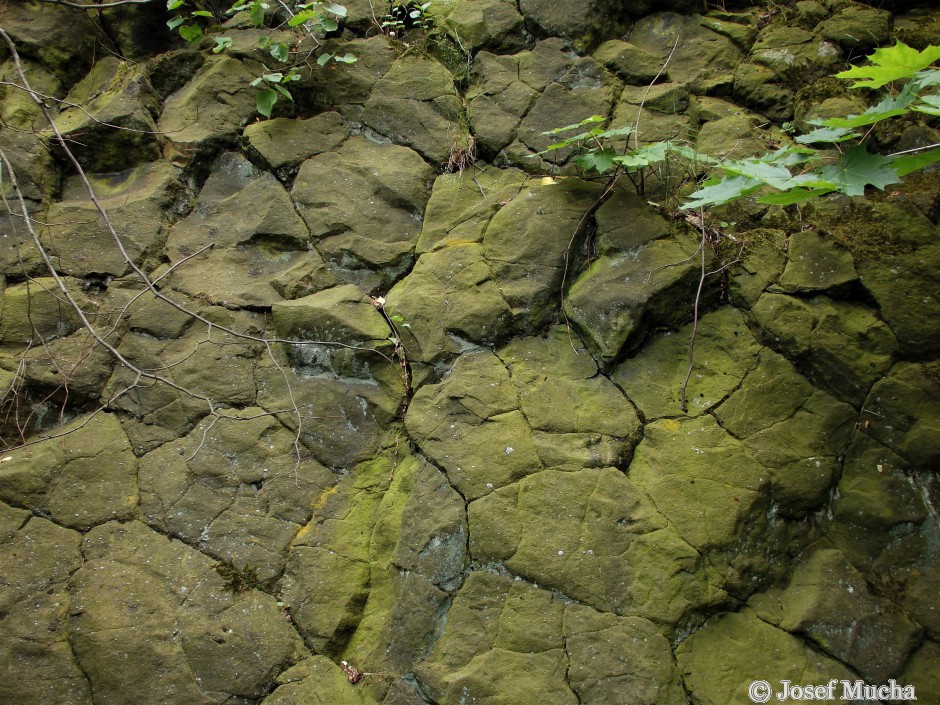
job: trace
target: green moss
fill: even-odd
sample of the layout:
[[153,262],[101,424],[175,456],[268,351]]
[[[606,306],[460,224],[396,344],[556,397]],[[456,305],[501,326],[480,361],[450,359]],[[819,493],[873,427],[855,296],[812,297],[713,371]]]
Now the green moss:
[[246,566],[244,569],[240,570],[229,564],[222,562],[215,565],[214,569],[222,579],[226,589],[234,595],[250,590],[258,585],[259,581],[256,570],[250,566]]

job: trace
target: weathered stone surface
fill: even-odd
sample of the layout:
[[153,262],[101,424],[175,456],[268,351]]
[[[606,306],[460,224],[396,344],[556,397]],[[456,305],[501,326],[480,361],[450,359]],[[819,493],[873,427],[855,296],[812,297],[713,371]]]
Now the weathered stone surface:
[[70,90],[65,100],[76,107],[66,109],[55,118],[56,126],[63,136],[70,141],[69,149],[85,169],[92,172],[117,172],[155,159],[159,156],[160,148],[154,117],[158,111],[158,102],[149,83],[145,67],[139,64],[135,66],[126,64],[113,57],[106,57],[96,62],[89,74]]
[[731,156],[735,158],[743,158],[762,155],[767,151],[764,142],[755,135],[755,128],[759,121],[754,115],[738,114],[718,118],[708,121],[700,129],[694,146],[698,152],[722,159]]
[[447,379],[436,385],[427,385],[418,390],[409,408],[405,421],[409,434],[426,455],[445,470],[451,483],[465,498],[476,498],[542,468],[532,440],[531,430],[525,416],[519,412],[519,403],[515,391],[510,384],[509,372],[501,361],[491,352],[461,355]]
[[626,190],[617,190],[595,212],[596,233],[595,237],[599,253],[603,255],[629,251],[643,246],[650,242],[667,236],[671,231],[669,224],[642,199]]
[[304,646],[271,596],[252,590],[236,593],[213,568],[212,560],[180,542],[155,533],[142,524],[109,522],[87,533],[83,545],[86,562],[70,579],[72,598],[69,625],[72,647],[94,692],[111,703],[163,704],[182,700],[203,705],[262,697],[280,670],[299,659]]
[[[327,44],[326,48],[332,53],[344,54],[349,53],[356,57],[356,62],[349,64],[331,64],[310,74],[309,79],[301,82],[302,86],[307,89],[318,112],[335,110],[350,120],[361,121],[362,108],[370,96],[377,81],[387,73],[397,58],[395,46],[382,33],[371,37]],[[365,6],[365,11],[369,13],[370,21],[375,6]],[[363,0],[354,0],[359,4]]]
[[521,33],[523,18],[519,13],[517,4],[509,0],[486,0],[482,2],[455,2],[453,8],[446,14],[445,24],[466,51],[471,51],[483,48],[503,51],[521,48],[523,43]]
[[[743,317],[736,309],[726,307],[700,318],[696,334],[692,374],[686,391],[688,415],[696,416],[723,402],[740,384],[741,380],[756,364],[759,347],[747,327]],[[612,378],[637,405],[647,420],[680,415],[680,394],[689,366],[687,353],[691,331],[688,325],[677,332],[659,337],[647,344],[638,354],[622,363],[613,371]]]
[[[0,312],[0,340],[5,345],[23,346],[71,334],[81,325],[77,312],[63,299],[59,286],[52,277],[39,277],[26,282],[5,287],[2,291],[2,308]],[[63,278],[63,282],[78,304],[87,310],[88,300],[81,291],[81,285],[73,278]]]
[[10,452],[11,460],[0,466],[0,499],[11,504],[45,514],[65,526],[83,530],[112,519],[127,519],[136,511],[138,496],[136,481],[137,463],[126,435],[114,415],[101,413],[85,417],[66,426],[59,431],[63,435],[54,443],[33,445]]
[[891,330],[864,305],[846,301],[836,301],[820,295],[808,300],[766,292],[751,309],[752,318],[761,329],[765,341],[773,348],[787,355],[803,370],[811,381],[842,399],[857,404],[864,398],[873,383],[887,372],[897,351],[897,344]]
[[[104,210],[130,261],[139,266],[149,257],[155,257],[163,243],[163,224],[166,211],[181,189],[178,170],[166,161],[155,161],[117,173],[93,176],[89,179],[96,198]],[[42,244],[49,252],[57,270],[75,276],[84,276],[90,274],[120,276],[130,272],[131,266],[120,251],[111,232],[99,210],[91,200],[86,187],[77,176],[65,182],[61,201],[51,204],[48,213],[48,225],[42,232]]]
[[296,534],[309,518],[311,502],[336,482],[331,472],[309,458],[297,464],[292,445],[294,436],[271,416],[264,415],[261,409],[251,407],[219,419],[204,421],[185,438],[165,444],[140,459],[141,514],[145,521],[162,532],[171,534],[264,583],[280,575],[287,557],[287,549]]
[[898,674],[908,655],[919,641],[921,629],[903,611],[888,600],[871,593],[862,575],[855,570],[838,550],[819,550],[795,571],[790,583],[781,595],[782,609],[781,627],[789,631],[803,633],[822,649],[857,671],[869,683],[884,683],[890,677]]
[[785,293],[805,294],[820,291],[835,290],[858,279],[851,253],[836,247],[832,242],[813,232],[806,231],[792,234],[789,239],[787,253],[788,259],[786,267],[773,290],[779,290]]
[[[132,418],[124,423],[135,451],[142,454],[167,441],[188,433],[198,421],[209,412],[208,398],[215,404],[239,407],[253,404],[257,391],[253,374],[255,359],[262,347],[231,335],[214,331],[210,342],[202,325],[188,330],[186,335],[168,342],[155,340],[147,334],[129,333],[124,336],[119,347],[121,354],[138,369],[157,370],[157,374],[173,382],[178,388],[162,382],[141,380],[135,371],[121,366],[116,368],[105,390],[105,394],[115,396],[110,406],[128,413]],[[203,311],[213,323],[255,334],[260,333],[257,314],[221,315],[219,311]]]
[[343,649],[343,656],[362,670],[407,673],[426,654],[435,640],[448,597],[444,590],[453,590],[462,580],[466,554],[467,527],[463,500],[449,485],[441,472],[422,459],[407,457],[394,468],[393,478],[377,509],[368,549],[370,564],[369,593],[355,632]]
[[411,328],[400,331],[412,361],[434,362],[448,355],[470,348],[475,344],[490,344],[504,340],[509,330],[511,310],[498,288],[489,264],[484,259],[482,245],[472,244],[455,244],[438,251],[422,254],[407,277],[394,286],[387,296],[386,310],[392,315],[401,315]]
[[775,281],[785,267],[786,259],[784,252],[786,241],[786,233],[779,230],[761,230],[752,233],[754,241],[751,247],[746,248],[739,266],[732,268],[729,277],[729,301],[739,308],[748,309],[753,306],[771,283]]
[[[283,350],[273,350],[273,359],[269,356],[262,357],[256,364],[248,383],[256,386],[258,404],[270,412],[277,412],[282,422],[293,431],[297,432],[300,419],[299,437],[301,444],[322,464],[332,468],[349,468],[376,455],[380,450],[384,441],[390,441],[395,435],[388,425],[398,418],[404,398],[404,387],[398,364],[373,354],[368,368],[363,368],[357,356],[346,366],[342,361],[332,362],[329,373],[324,374],[323,367],[311,358],[311,369],[305,369],[305,365],[294,366]],[[333,368],[340,368],[340,374],[333,372]]]
[[385,456],[358,465],[336,485],[324,491],[309,504],[313,514],[292,542],[284,574],[279,583],[279,589],[300,632],[316,652],[332,652],[340,649],[361,618],[370,585],[370,544],[374,525],[378,519],[383,498],[390,485],[394,466]]
[[318,249],[340,278],[358,284],[367,292],[387,288],[411,266],[415,245],[420,229],[433,172],[416,152],[401,146],[381,145],[359,137],[348,140],[339,150],[313,157],[301,166],[291,194],[310,231]]
[[476,171],[471,179],[467,173],[444,174],[435,179],[432,192],[425,211],[423,226],[416,247],[416,253],[421,254],[447,246],[481,242],[492,218],[499,210],[509,204],[520,192],[526,180],[526,176],[513,170],[485,166]]
[[361,688],[351,687],[347,676],[335,663],[325,656],[315,655],[309,657],[278,675],[277,679],[278,687],[262,701],[263,705],[378,705],[379,702],[363,692]]
[[925,641],[919,649],[913,653],[898,681],[905,684],[913,684],[918,698],[926,702],[940,697],[940,679],[937,674],[935,665],[940,657],[940,644],[934,641]]
[[[538,160],[528,157],[545,149],[558,138],[544,133],[557,127],[574,124],[594,115],[605,115],[609,114],[619,88],[617,80],[594,59],[586,57],[573,61],[563,72],[552,77],[552,81],[541,93],[519,124],[516,141],[507,149],[507,154],[522,167],[531,170],[538,164]],[[561,164],[572,155],[573,149],[559,149],[542,156],[543,161],[553,165]]]
[[[660,58],[627,42],[619,40],[609,40],[600,45],[592,56],[617,75],[627,84],[641,85],[650,83],[659,74],[664,65]],[[664,80],[668,77],[668,73],[662,73]]]
[[339,286],[296,300],[279,303],[272,308],[274,329],[281,339],[323,341],[354,345],[361,345],[385,340],[390,332],[386,323],[369,298],[354,285],[349,284]]
[[[632,27],[626,39],[639,48],[659,58],[661,67],[671,54],[667,70],[672,81],[688,85],[691,91],[702,94],[715,92],[718,88],[728,87],[733,69],[744,57],[742,50],[730,39],[709,26],[709,21],[697,16],[686,16],[669,12],[658,12],[638,20]],[[667,9],[657,5],[655,9]]]
[[[69,85],[79,80],[89,68],[95,54],[96,29],[92,19],[87,13],[70,11],[33,0],[5,5],[0,11],[0,23],[13,41],[21,55],[38,62],[65,84]],[[9,51],[5,41],[0,49],[0,58],[8,59]]]
[[165,101],[157,126],[159,131],[166,135],[167,142],[164,147],[164,156],[175,163],[184,163],[197,155],[206,153],[234,138],[255,112],[255,89],[249,85],[254,78],[253,71],[239,60],[226,56],[209,58],[193,78]]
[[750,609],[722,615],[679,644],[675,652],[677,661],[686,689],[690,691],[695,702],[705,705],[721,705],[748,699],[748,686],[755,680],[769,680],[776,693],[781,688],[779,680],[786,679],[798,684],[827,684],[831,678],[854,681],[855,677],[850,670],[837,661],[813,650],[798,638],[761,620]]
[[584,214],[590,210],[603,191],[600,186],[574,179],[564,179],[559,183],[548,186],[534,185],[525,188],[495,214],[486,229],[483,239],[483,255],[490,267],[495,283],[512,311],[514,329],[525,334],[534,332],[544,327],[558,306],[558,294],[567,269],[571,267],[572,242],[583,228]]
[[370,96],[363,109],[362,118],[364,124],[399,145],[410,147],[431,163],[437,165],[446,163],[460,127],[462,107],[449,72],[433,58],[410,55],[397,60],[383,77],[376,83]]
[[859,3],[852,2],[841,8],[833,15],[816,26],[815,31],[824,38],[851,50],[865,50],[876,48],[888,41],[891,28],[891,14],[886,10],[878,9]]
[[271,169],[278,170],[295,167],[305,160],[318,154],[336,149],[345,141],[349,133],[347,124],[340,114],[330,111],[305,120],[295,120],[284,118],[277,118],[251,124],[245,128],[243,135],[249,154],[256,155]]
[[[696,251],[696,243],[688,237],[655,240],[637,249],[616,252],[600,257],[572,284],[564,303],[565,312],[592,351],[599,356],[604,365],[611,363],[623,352],[638,344],[647,330],[653,326],[674,324],[688,318],[694,300],[693,279],[697,278],[697,264],[689,259]],[[684,297],[688,297],[686,309]]]
[[89,685],[76,662],[68,641],[67,623],[69,610],[68,578],[82,563],[80,534],[39,517],[30,517],[30,513],[0,503],[0,572],[4,577],[0,585],[0,698],[6,702],[28,704],[54,701],[69,705],[88,705],[92,702]]
[[940,384],[938,384],[936,364],[922,365],[907,363],[898,363],[887,376],[874,385],[864,404],[865,431],[879,442],[903,456],[915,466],[925,468],[933,466],[940,457],[940,433],[937,426],[940,421]]
[[637,615],[665,626],[689,618],[697,610],[721,601],[724,593],[710,585],[700,566],[700,556],[629,479],[613,468],[564,472],[544,470],[469,504],[471,556],[482,563],[499,562],[512,572],[603,611],[612,611],[621,615]]
[[193,212],[174,226],[169,234],[166,245],[167,252],[174,263],[209,245],[218,248],[251,245],[266,245],[274,251],[306,250],[309,244],[308,228],[295,210],[287,192],[273,176],[258,169],[242,156],[233,152],[227,152],[220,157],[201,191]]
[[470,84],[467,91],[468,113],[479,146],[487,153],[496,154],[515,139],[518,125],[538,96],[538,90],[524,80],[520,72],[521,57],[529,53],[512,56],[496,55],[482,50],[474,60],[470,76]]
[[[858,266],[860,278],[864,286],[873,295],[879,306],[881,315],[897,338],[899,346],[904,353],[921,358],[935,356],[940,350],[935,323],[940,312],[940,277],[936,263],[940,258],[940,246],[931,245],[917,248],[913,253],[879,256],[876,262],[865,262]],[[898,233],[911,233],[909,228],[898,228]]]
[[428,684],[435,701],[451,704],[470,697],[497,703],[519,702],[535,694],[550,703],[607,702],[663,703],[671,705],[684,702],[684,695],[670,657],[668,643],[646,619],[602,614],[582,605],[568,605],[552,593],[512,579],[475,571],[469,576],[451,608],[444,633],[427,660],[418,667],[419,677]]
[[753,47],[748,61],[770,68],[781,81],[798,81],[805,84],[831,74],[834,67],[838,65],[841,59],[842,53],[836,45],[823,40],[817,35],[797,28],[780,25],[770,25],[762,31]]

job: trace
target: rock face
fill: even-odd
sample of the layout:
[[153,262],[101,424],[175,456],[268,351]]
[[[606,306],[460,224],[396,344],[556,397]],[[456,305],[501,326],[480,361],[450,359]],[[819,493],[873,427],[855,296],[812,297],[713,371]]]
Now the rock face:
[[[667,167],[600,179],[578,170],[572,148],[545,152],[564,128],[599,113],[639,144],[668,138],[716,157],[764,154],[807,120],[865,109],[831,74],[896,36],[940,46],[936,10],[905,16],[848,0],[775,4],[577,0],[441,0],[385,18],[383,3],[349,0],[338,30],[313,41],[272,3],[263,30],[209,2],[201,41],[183,46],[157,2],[81,8],[34,0],[0,3],[0,24],[19,54],[0,48],[0,703],[15,705],[386,705],[545,704],[718,705],[747,702],[753,681],[821,685],[836,681],[914,686],[919,702],[940,701],[940,527],[939,200],[936,170],[867,198],[818,198],[795,211],[745,201],[707,215],[705,226],[673,204],[685,187],[706,175]],[[938,122],[924,119],[871,137],[887,153],[938,143]],[[264,85],[282,88],[273,119],[260,120],[255,99]],[[278,63],[282,40],[298,80]]]

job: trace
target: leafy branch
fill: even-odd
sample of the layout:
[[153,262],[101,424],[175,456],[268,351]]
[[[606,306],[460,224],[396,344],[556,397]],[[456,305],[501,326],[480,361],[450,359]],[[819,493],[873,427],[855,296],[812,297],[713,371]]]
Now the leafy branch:
[[[347,8],[341,4],[319,0],[289,4],[283,0],[277,0],[287,15],[286,26],[292,30],[302,31],[314,42],[314,51],[320,47],[319,37],[338,30],[340,21],[347,16]],[[285,85],[301,79],[298,63],[280,71],[266,70],[250,84],[261,89],[256,97],[256,108],[259,114],[267,118],[271,117],[273,108],[280,97],[293,101],[293,96]],[[180,36],[189,43],[199,42],[207,35],[201,23],[215,19],[213,13],[202,9],[188,10],[188,0],[167,0],[167,11],[176,13],[166,24],[172,30],[177,30]],[[224,13],[231,17],[243,12],[255,29],[264,28],[270,5],[262,0],[238,0]],[[268,53],[280,64],[289,65],[294,51],[288,42],[275,40],[270,33],[258,39],[257,48]],[[322,52],[315,62],[321,67],[332,61],[343,63],[353,63],[357,58],[350,54],[338,55]],[[232,38],[225,36],[217,35],[212,37],[216,45],[211,49],[215,53],[221,53],[232,47]],[[297,47],[303,37],[292,43]]]

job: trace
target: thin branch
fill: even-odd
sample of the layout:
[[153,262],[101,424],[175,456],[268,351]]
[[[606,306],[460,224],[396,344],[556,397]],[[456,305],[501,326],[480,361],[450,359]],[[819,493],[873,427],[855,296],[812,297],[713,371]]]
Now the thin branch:
[[634,129],[635,149],[640,149],[639,134],[639,125],[642,110],[651,89],[656,82],[666,69],[672,58],[678,46],[682,33],[678,33],[672,49],[668,55],[659,71],[647,87],[637,112],[637,118],[635,122]]
[[114,0],[111,2],[96,4],[87,4],[72,2],[68,0],[39,0],[43,2],[50,4],[60,5],[72,8],[88,10],[97,10],[129,5],[142,4],[148,4],[154,0]]
[[701,262],[700,277],[694,303],[694,312],[693,323],[688,350],[688,367],[685,378],[680,390],[680,408],[683,413],[687,412],[687,389],[694,366],[694,348],[699,318],[699,309],[703,285],[708,274],[706,270],[706,243],[707,235],[705,226],[703,209],[700,208],[700,220],[701,243],[699,249],[701,253]]

